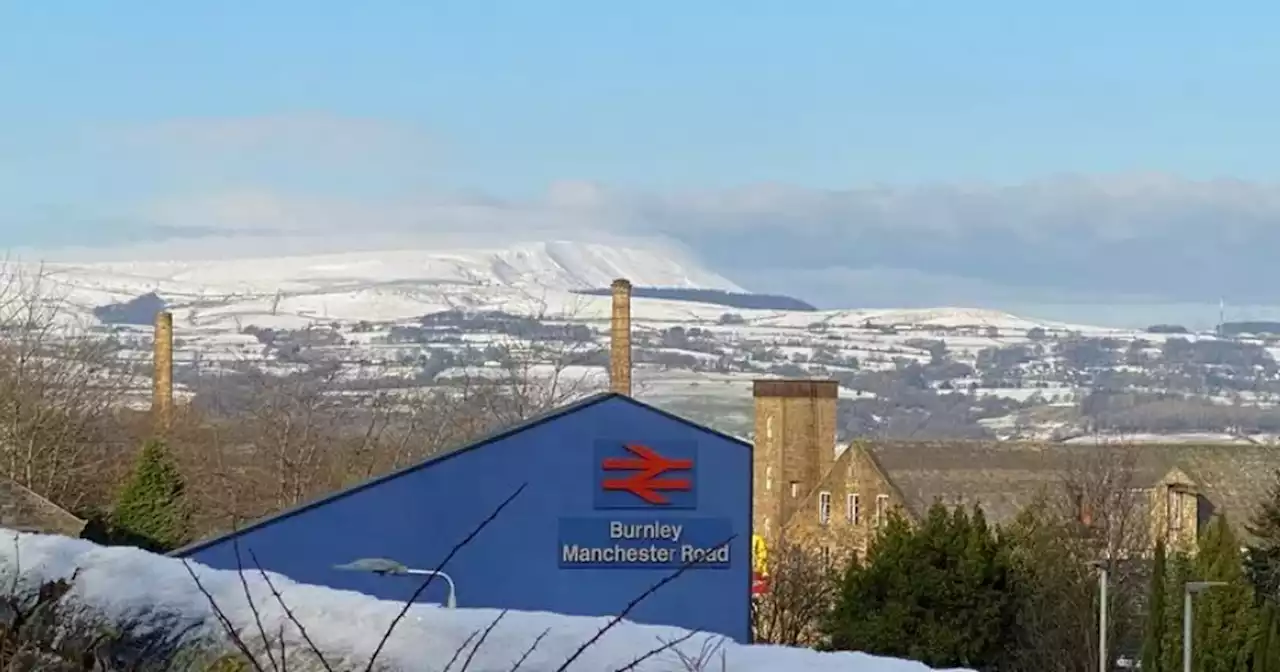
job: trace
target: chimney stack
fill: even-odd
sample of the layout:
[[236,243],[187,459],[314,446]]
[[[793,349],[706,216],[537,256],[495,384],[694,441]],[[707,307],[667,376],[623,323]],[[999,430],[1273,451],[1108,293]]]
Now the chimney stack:
[[610,367],[610,386],[612,391],[619,394],[630,396],[632,391],[631,378],[632,371],[631,332],[631,301],[632,285],[627,279],[615,279],[611,285],[612,293]]
[[173,402],[173,384],[172,380],[173,364],[173,329],[172,312],[161,311],[156,314],[154,329],[153,384],[152,414],[157,432],[163,433],[170,428]]

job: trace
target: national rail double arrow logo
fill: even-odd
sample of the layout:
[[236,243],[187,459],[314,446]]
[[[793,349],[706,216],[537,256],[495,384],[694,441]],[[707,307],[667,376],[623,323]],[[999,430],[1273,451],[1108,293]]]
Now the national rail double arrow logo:
[[661,492],[689,492],[693,486],[690,478],[661,478],[666,472],[692,470],[694,462],[690,459],[671,459],[642,444],[629,443],[624,446],[635,458],[613,457],[603,459],[601,466],[604,471],[631,471],[635,473],[623,478],[607,478],[601,484],[604,491],[620,491],[629,492],[650,504],[658,506],[670,504],[670,500]]

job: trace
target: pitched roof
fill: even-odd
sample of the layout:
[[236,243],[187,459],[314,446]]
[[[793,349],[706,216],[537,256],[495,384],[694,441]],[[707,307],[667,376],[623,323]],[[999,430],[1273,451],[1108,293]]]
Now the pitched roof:
[[0,477],[0,526],[15,530],[78,537],[84,529],[86,522],[12,479]]
[[239,535],[326,504],[470,451],[483,447],[548,422],[615,398],[619,399],[704,433],[710,434],[751,450],[752,444],[739,438],[699,424],[631,397],[614,392],[603,392],[594,394],[535,416],[513,426],[502,429],[477,440],[447,448],[424,460],[298,506],[264,518],[237,530],[193,543],[169,553],[173,557],[184,557]]
[[922,514],[936,499],[951,504],[980,504],[993,521],[1008,521],[1050,488],[1061,487],[1074,471],[1085,469],[1100,459],[1117,458],[1126,460],[1127,487],[1150,488],[1175,469],[1184,472],[1216,509],[1228,512],[1236,526],[1247,521],[1256,506],[1267,495],[1280,469],[1280,448],[1254,445],[1190,444],[1078,445],[960,441],[956,442],[877,442],[863,446],[902,494],[910,511]]

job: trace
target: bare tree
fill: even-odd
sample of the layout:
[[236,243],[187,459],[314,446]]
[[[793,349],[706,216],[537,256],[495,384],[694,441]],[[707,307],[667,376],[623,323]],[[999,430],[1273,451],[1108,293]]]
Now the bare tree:
[[1139,480],[1140,452],[1134,446],[1108,444],[1080,448],[1071,452],[1061,476],[1060,493],[1057,499],[1060,515],[1078,522],[1082,533],[1082,539],[1088,542],[1099,560],[1124,560],[1145,555],[1151,549],[1150,484]]
[[787,646],[814,645],[823,618],[830,610],[834,602],[838,585],[838,573],[831,563],[802,545],[783,542],[770,549],[768,557],[768,591],[754,600],[752,607],[753,633],[756,641]]
[[114,472],[120,464],[119,412],[122,401],[138,390],[136,373],[121,356],[123,350],[114,340],[91,332],[80,320],[80,312],[61,295],[43,268],[10,263],[0,266],[0,374],[0,473],[70,509],[102,504],[109,494]]
[[1140,606],[1144,598],[1151,525],[1149,494],[1138,449],[1123,445],[1059,446],[1052,450],[1069,451],[1055,487],[1049,489],[1006,530],[1017,538],[1027,584],[1027,606],[1021,618],[1023,645],[1021,655],[1026,668],[1057,672],[1082,672],[1096,668],[1098,637],[1098,568],[1107,569],[1109,589],[1109,648],[1113,656],[1125,648],[1135,648],[1141,635],[1142,617]]
[[441,383],[455,391],[466,405],[479,407],[499,426],[509,426],[605,388],[607,377],[607,351],[600,346],[595,333],[589,338],[578,337],[576,326],[581,327],[582,304],[574,302],[559,311],[550,311],[545,298],[528,297],[536,309],[523,316],[529,326],[512,330],[485,342],[483,347],[464,348],[461,358],[465,365],[440,377]]
[[261,361],[240,361],[225,369],[196,373],[196,400],[171,435],[173,450],[189,477],[189,489],[200,513],[195,526],[204,533],[308,501],[326,493],[418,461],[545,412],[603,387],[605,362],[599,331],[583,325],[573,304],[558,312],[548,310],[546,300],[530,299],[536,308],[530,315],[476,314],[461,310],[452,318],[469,329],[472,318],[482,323],[442,360],[453,366],[434,375],[413,374],[412,365],[424,357],[397,347],[385,362],[363,351],[358,362],[330,356],[324,348],[295,354],[294,365],[284,374]]
[[196,526],[206,532],[302,503],[337,489],[407,465],[459,444],[491,427],[476,409],[469,409],[455,396],[431,389],[398,387],[389,381],[372,386],[369,381],[388,381],[384,365],[370,364],[359,371],[335,366],[320,366],[311,371],[281,376],[248,367],[239,372],[213,372],[198,384],[197,403],[181,415],[170,434],[172,450],[190,476],[189,490],[201,514]]

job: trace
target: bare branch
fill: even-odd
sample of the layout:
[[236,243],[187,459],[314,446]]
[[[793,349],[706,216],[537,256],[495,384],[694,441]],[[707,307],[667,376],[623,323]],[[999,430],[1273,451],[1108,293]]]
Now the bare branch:
[[551,628],[547,628],[540,633],[511,668],[510,672],[517,672],[523,664],[532,654],[543,640],[550,632]]
[[232,543],[237,565],[237,574],[245,596],[246,602],[251,612],[256,627],[266,647],[266,654],[273,670],[279,672],[280,667],[275,659],[258,609],[254,602],[248,582],[243,570],[244,565],[238,541],[233,536]]
[[411,595],[395,618],[391,622],[381,638],[366,667],[364,672],[372,672],[377,659],[394,630],[409,610],[438,574],[457,553],[471,543],[477,535],[497,518],[505,508],[525,490],[527,483],[520,486],[502,502],[463,539],[456,544],[446,556],[434,569]]
[[200,592],[204,597],[220,623],[225,633],[236,647],[246,658],[250,665],[258,672],[266,672],[260,663],[240,636],[233,624],[201,581],[188,560],[184,558],[182,562]]
[[677,638],[667,641],[659,640],[661,645],[641,654],[626,665],[615,670],[615,672],[630,672],[645,662],[667,651],[672,649],[689,640],[699,633],[695,631],[690,631]]
[[[273,596],[284,612],[287,618],[297,629],[310,650],[317,658],[324,669],[328,672],[333,672],[333,668],[326,660],[321,649],[312,639],[307,630],[288,605],[270,577],[257,558],[255,553],[250,548],[250,556],[261,577]],[[281,662],[283,666],[285,660],[282,656]]]
[[460,672],[466,672],[469,668],[472,661],[475,655],[483,645],[489,635],[498,624],[506,615],[509,611],[504,609],[498,615],[484,630],[476,644],[472,648],[462,666]]
[[[588,649],[597,642],[610,630],[623,620],[640,604],[663,587],[673,581],[700,562],[695,559],[684,564],[631,600],[621,612],[615,616],[592,637],[585,642],[567,659],[557,668],[556,672],[563,672]],[[732,542],[738,536],[734,535],[716,545],[712,548],[719,548]]]

